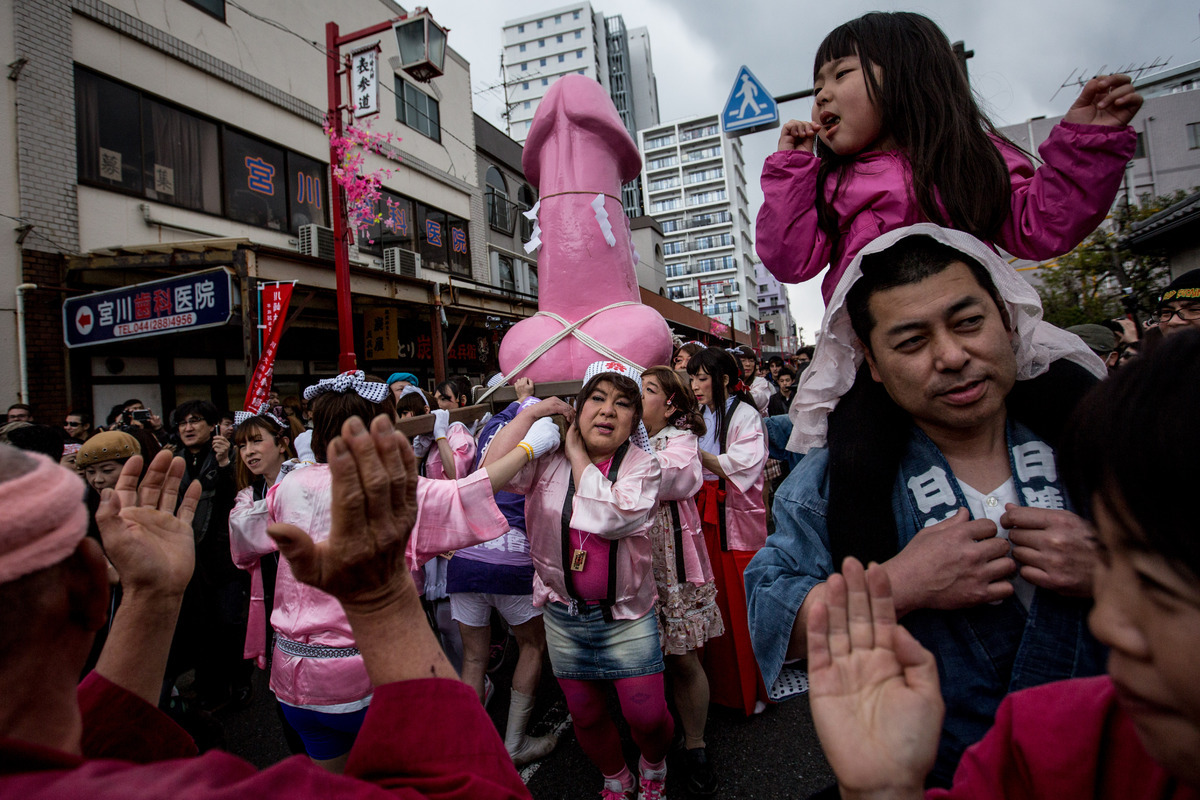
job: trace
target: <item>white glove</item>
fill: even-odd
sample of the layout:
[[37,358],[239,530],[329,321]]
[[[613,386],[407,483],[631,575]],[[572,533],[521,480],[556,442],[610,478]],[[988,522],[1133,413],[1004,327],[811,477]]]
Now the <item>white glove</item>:
[[311,446],[312,432],[307,430],[296,436],[294,446],[297,453],[298,461],[305,462],[315,463],[316,459]]
[[558,425],[549,417],[542,417],[533,422],[522,443],[531,447],[533,452],[533,457],[536,458],[556,450],[561,441],[561,434]]
[[424,459],[429,452],[432,442],[431,436],[423,435],[417,435],[411,442],[415,457],[419,461]]
[[448,429],[450,424],[448,411],[441,409],[433,410],[434,421],[433,436],[435,440],[447,437]]

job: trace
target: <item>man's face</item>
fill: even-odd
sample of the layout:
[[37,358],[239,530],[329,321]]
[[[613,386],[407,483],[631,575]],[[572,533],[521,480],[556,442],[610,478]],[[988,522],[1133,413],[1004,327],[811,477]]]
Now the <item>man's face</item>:
[[14,408],[7,411],[7,422],[32,422],[32,416],[28,410],[18,408]]
[[86,434],[87,430],[83,425],[81,416],[77,415],[67,415],[64,422],[64,430],[69,437],[74,438],[80,438]]
[[214,426],[206,421],[203,417],[193,413],[180,422],[178,428],[180,439],[184,446],[190,449],[197,449],[209,441],[212,437]]
[[869,298],[869,309],[875,323],[866,357],[874,380],[881,382],[895,403],[908,412],[926,433],[960,433],[1003,419],[1005,400],[1016,379],[1016,361],[1012,347],[1012,337],[997,306],[964,263],[956,262],[940,273],[919,282],[876,292]]
[[772,378],[777,379],[780,371],[783,365],[777,362],[773,362],[769,364],[769,370]]
[[1160,305],[1157,313],[1157,317],[1164,336],[1169,336],[1179,331],[1195,328],[1200,328],[1200,300],[1191,299],[1175,300]]
[[780,388],[780,391],[786,395],[790,394],[791,389],[793,385],[793,377],[789,374],[782,374],[778,376],[778,384]]

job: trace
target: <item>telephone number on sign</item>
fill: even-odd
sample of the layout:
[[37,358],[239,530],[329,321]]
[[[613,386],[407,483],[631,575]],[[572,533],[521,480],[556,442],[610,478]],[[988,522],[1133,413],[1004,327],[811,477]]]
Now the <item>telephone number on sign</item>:
[[193,313],[187,313],[150,319],[116,325],[113,329],[113,335],[119,337],[190,326],[196,324],[197,316]]

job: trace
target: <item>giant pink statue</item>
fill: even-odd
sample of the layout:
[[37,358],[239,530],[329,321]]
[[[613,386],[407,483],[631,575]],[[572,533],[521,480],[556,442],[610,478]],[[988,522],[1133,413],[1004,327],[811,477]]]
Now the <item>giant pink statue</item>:
[[593,79],[571,74],[556,81],[540,104],[524,147],[523,164],[525,175],[539,190],[535,235],[543,243],[538,257],[539,313],[514,325],[504,336],[499,351],[500,368],[507,374],[567,327],[580,322],[575,331],[555,343],[513,377],[527,376],[535,382],[580,379],[589,364],[614,355],[639,367],[668,364],[673,350],[668,324],[657,311],[641,304],[628,222],[620,200],[620,186],[641,172],[641,157],[606,91]]

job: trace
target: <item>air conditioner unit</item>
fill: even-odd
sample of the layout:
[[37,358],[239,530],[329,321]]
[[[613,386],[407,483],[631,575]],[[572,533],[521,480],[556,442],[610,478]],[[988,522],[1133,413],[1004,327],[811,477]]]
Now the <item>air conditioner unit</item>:
[[737,288],[735,284],[726,284],[722,286],[722,292],[723,296],[732,296],[736,294]]
[[334,236],[331,228],[313,224],[308,224],[299,226],[299,240],[298,249],[301,254],[309,256],[332,260],[334,259]]
[[421,256],[415,252],[400,248],[385,248],[384,253],[384,272],[415,278],[421,265]]

